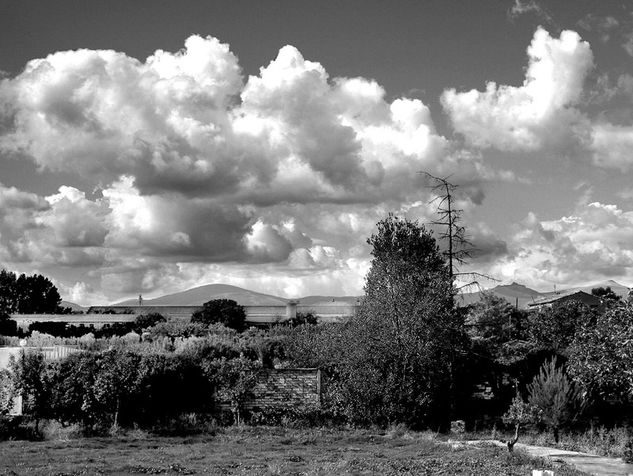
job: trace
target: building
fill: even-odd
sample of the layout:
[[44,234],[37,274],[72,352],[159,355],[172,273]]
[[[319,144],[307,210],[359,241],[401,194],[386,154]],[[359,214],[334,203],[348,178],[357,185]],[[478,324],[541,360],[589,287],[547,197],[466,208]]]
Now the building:
[[550,295],[536,300],[528,304],[528,310],[539,310],[545,308],[551,307],[556,304],[560,304],[565,302],[574,301],[582,303],[591,308],[599,307],[602,303],[599,297],[580,290],[570,290],[572,291],[563,292]]

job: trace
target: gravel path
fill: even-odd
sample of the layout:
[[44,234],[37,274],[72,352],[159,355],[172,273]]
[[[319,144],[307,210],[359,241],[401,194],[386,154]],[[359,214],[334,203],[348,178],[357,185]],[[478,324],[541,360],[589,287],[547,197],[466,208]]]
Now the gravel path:
[[[551,459],[553,461],[562,461],[586,473],[597,476],[633,476],[633,465],[625,463],[620,459],[605,457],[572,451],[568,451],[555,448],[527,445],[518,443],[514,447],[523,450],[533,456]],[[501,446],[506,446],[503,442],[492,440],[478,440],[474,441],[461,442],[468,444],[495,444]]]

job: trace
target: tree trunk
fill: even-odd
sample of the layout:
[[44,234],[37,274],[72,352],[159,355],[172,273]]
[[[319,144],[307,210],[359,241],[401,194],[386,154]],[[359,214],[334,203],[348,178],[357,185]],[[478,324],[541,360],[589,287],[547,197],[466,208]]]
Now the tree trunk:
[[555,443],[557,443],[558,445],[560,437],[559,436],[559,429],[557,426],[553,428],[553,431]]
[[517,442],[519,438],[519,431],[520,425],[518,422],[515,427],[515,434],[513,439],[506,442],[508,449],[509,452],[513,452],[514,446]]
[[120,408],[121,399],[120,396],[117,400],[117,403],[114,417],[114,421],[113,425],[114,429],[117,429],[118,427],[118,420]]

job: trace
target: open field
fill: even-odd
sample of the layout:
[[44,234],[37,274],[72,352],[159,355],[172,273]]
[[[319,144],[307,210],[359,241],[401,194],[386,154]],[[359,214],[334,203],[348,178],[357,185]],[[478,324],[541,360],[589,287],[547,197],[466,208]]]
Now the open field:
[[[111,438],[91,438],[36,442],[13,441],[0,443],[0,474],[4,475],[179,474],[252,475],[464,475],[527,475],[534,468],[547,468],[551,465],[545,461],[532,459],[520,452],[511,455],[503,448],[489,448],[453,447],[434,439],[432,434],[395,431],[384,433],[356,430],[299,430],[265,427],[228,428],[213,436],[179,437],[157,437],[138,432]],[[578,476],[585,474],[562,466],[555,473],[560,476]]]

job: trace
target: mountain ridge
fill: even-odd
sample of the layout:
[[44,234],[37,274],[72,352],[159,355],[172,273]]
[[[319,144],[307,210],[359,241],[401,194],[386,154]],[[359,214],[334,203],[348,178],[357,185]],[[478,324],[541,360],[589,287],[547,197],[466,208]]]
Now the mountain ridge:
[[[200,306],[211,299],[231,299],[242,305],[248,305],[277,306],[284,305],[291,299],[250,290],[236,286],[219,283],[213,283],[188,289],[180,292],[172,293],[149,299],[144,299],[143,304],[149,306]],[[512,304],[525,308],[530,303],[540,298],[553,295],[554,291],[541,292],[516,282],[508,284],[501,284],[489,289],[468,293],[458,294],[457,299],[460,304],[465,305],[472,304],[480,299],[482,292],[488,292],[503,298]],[[349,296],[308,295],[294,300],[303,305],[324,305],[331,302],[336,303],[355,304],[363,296]],[[584,291],[590,294],[592,289],[599,287],[610,287],[618,296],[625,298],[630,288],[613,280],[605,280],[593,284],[559,289],[555,292]],[[138,305],[138,299],[128,299],[116,303],[111,306],[133,306]],[[80,306],[64,300],[62,306],[72,307],[78,310],[85,310],[88,306]]]

